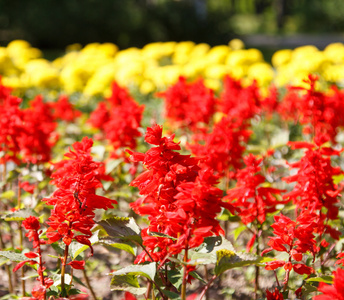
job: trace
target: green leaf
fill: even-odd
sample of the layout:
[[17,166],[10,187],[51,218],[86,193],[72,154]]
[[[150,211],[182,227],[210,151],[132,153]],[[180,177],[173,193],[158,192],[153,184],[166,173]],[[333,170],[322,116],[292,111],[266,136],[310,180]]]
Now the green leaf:
[[341,175],[336,175],[332,176],[334,184],[338,184],[343,181],[344,177],[344,174],[339,174]]
[[69,290],[68,294],[71,295],[86,294],[82,292],[78,289],[73,288]]
[[225,249],[221,249],[216,252],[217,258],[217,260],[215,268],[215,274],[218,276],[228,269],[232,269],[232,268],[248,266],[248,265],[257,264],[261,262],[263,258],[249,253],[236,253],[233,251]]
[[124,275],[114,275],[111,280],[110,288],[112,291],[116,290],[127,291],[133,294],[137,295],[141,295],[145,293],[147,289],[145,287],[141,288],[138,282],[137,275],[132,275],[126,274]]
[[4,296],[0,298],[0,300],[11,300],[18,299],[20,300],[19,296],[18,296],[11,294],[7,293],[9,294],[7,294]]
[[[74,241],[70,244],[69,248],[70,254],[73,260],[75,260],[77,256],[89,248],[89,246]],[[99,236],[98,238],[99,232],[99,230],[98,230],[94,232],[90,239],[91,245],[93,245],[99,241]]]
[[314,286],[308,283],[305,283],[303,286],[302,291],[302,295],[303,297],[307,297],[310,294],[314,292],[317,292],[318,291],[317,287]]
[[183,269],[179,269],[181,270],[172,270],[168,271],[167,276],[170,282],[175,286],[178,291],[181,285],[182,285],[183,279]]
[[163,289],[165,290],[162,290],[163,294],[164,294],[170,299],[175,300],[179,300],[181,299],[180,295],[171,291],[167,290]]
[[175,238],[166,234],[161,233],[157,232],[148,232],[149,235],[155,237],[161,237],[170,239],[174,241],[178,239],[176,238]]
[[216,253],[218,250],[225,249],[235,252],[235,250],[233,246],[230,241],[226,240],[224,237],[220,236],[215,236],[217,237],[209,237],[204,239],[204,243],[194,251],[190,249],[190,259],[191,259],[190,263],[195,264],[209,264],[214,263],[214,265],[217,261],[217,257]]
[[247,229],[248,228],[244,225],[243,225],[241,226],[240,226],[234,229],[232,232],[234,235],[234,240],[236,241],[241,233]]
[[106,151],[104,146],[100,145],[97,145],[92,147],[92,154],[95,154],[99,160],[102,160]]
[[49,254],[46,256],[50,256],[49,257],[58,259],[61,257],[59,256]]
[[21,280],[26,280],[39,277],[39,274],[35,273],[33,273],[33,274],[25,276],[26,277],[21,277]]
[[127,274],[132,275],[136,275],[143,276],[153,281],[156,273],[156,263],[154,262],[151,263],[142,265],[131,265],[121,269],[112,273],[112,275],[125,275]]
[[27,218],[31,216],[35,216],[37,217],[38,215],[34,210],[30,209],[21,209],[23,210],[18,210],[6,215],[1,218],[5,220],[6,221],[22,221]]
[[56,298],[59,294],[59,289],[55,286],[51,286],[47,292],[47,297],[54,296],[56,296]]
[[142,239],[140,233],[140,229],[133,218],[125,218],[114,217],[98,222],[98,224],[106,231],[109,236],[115,238],[119,238],[125,241],[134,241],[137,243],[142,244]]
[[189,273],[190,275],[196,279],[197,279],[203,283],[203,284],[207,284],[207,283],[197,272],[193,271]]
[[115,248],[123,250],[135,256],[137,255],[137,245],[129,241],[122,241],[119,239],[117,239],[109,237],[100,238],[100,239],[98,243],[99,244],[101,244],[109,246]]
[[271,138],[271,147],[274,148],[278,148],[287,144],[288,140],[289,142],[290,131],[286,129],[279,129]]
[[[10,251],[0,251],[0,256],[8,258],[10,261],[15,262],[20,262],[25,260],[29,260],[26,256],[20,253],[18,253]],[[32,258],[30,260],[34,260],[38,261],[38,258]]]
[[110,159],[106,164],[106,174],[109,174],[110,173],[121,164],[122,161],[123,163],[123,159]]
[[306,279],[306,282],[323,282],[329,284],[333,284],[333,276],[322,276],[318,277],[314,277]]
[[50,244],[53,249],[61,256],[64,256],[64,253],[65,249],[63,247],[62,248],[60,244],[56,243],[51,243],[53,244]]
[[10,261],[8,258],[1,256],[0,257],[0,266],[4,265],[5,264]]
[[[52,274],[52,278],[54,282],[54,284],[52,285],[56,286],[56,287],[61,285],[61,274],[54,273],[56,274]],[[72,277],[68,274],[65,274],[64,277],[65,284],[70,285],[72,281]]]
[[11,199],[15,197],[15,192],[13,190],[9,190],[0,194],[0,198],[7,199]]

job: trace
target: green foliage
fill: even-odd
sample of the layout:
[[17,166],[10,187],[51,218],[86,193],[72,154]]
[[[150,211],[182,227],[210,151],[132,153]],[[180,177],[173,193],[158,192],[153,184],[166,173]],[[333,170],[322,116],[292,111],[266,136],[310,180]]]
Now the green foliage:
[[142,239],[140,235],[140,229],[133,218],[125,218],[113,217],[105,220],[99,221],[98,224],[105,230],[109,237],[114,238],[118,238],[124,241],[131,241],[142,245]]
[[6,221],[22,221],[30,216],[38,216],[38,215],[34,210],[27,208],[28,209],[23,209],[15,211],[6,215],[1,218],[5,220]]
[[[79,255],[89,248],[89,246],[78,243],[73,241],[70,245],[69,248],[69,252],[72,259],[75,260],[77,257]],[[91,243],[91,245],[93,245],[98,242],[99,242],[99,236],[98,238],[99,232],[99,230],[98,230],[94,232],[92,236],[89,240]]]
[[[11,261],[14,262],[19,262],[24,261],[29,259],[23,254],[19,253],[18,253],[11,251],[0,251],[0,255],[1,257],[5,257]],[[30,260],[39,260],[37,259],[31,258]]]
[[145,293],[147,289],[145,288],[147,287],[140,287],[137,276],[133,275],[126,274],[124,275],[117,275],[112,277],[110,287],[112,291],[117,290],[123,291],[127,291],[133,294],[140,295]]
[[126,275],[126,274],[130,275],[143,276],[153,281],[156,273],[156,262],[146,264],[142,265],[131,265],[127,267],[121,269],[112,273],[113,276],[122,275]]
[[111,282],[111,290],[117,290],[128,291],[134,294],[140,295],[146,292],[146,288],[141,288],[138,281],[138,276],[143,276],[150,280],[154,280],[156,272],[156,262],[143,265],[132,265],[119,270],[112,273],[113,276]]
[[225,249],[221,249],[216,252],[217,258],[217,260],[215,268],[215,274],[219,276],[221,274],[227,270],[238,267],[242,267],[257,264],[263,261],[263,258],[249,253],[236,253],[233,251]]

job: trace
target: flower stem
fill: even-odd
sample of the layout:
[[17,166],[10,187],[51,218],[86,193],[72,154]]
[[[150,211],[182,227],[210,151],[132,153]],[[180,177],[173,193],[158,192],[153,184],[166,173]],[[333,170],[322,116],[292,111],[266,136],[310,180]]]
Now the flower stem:
[[[186,293],[187,277],[187,266],[186,264],[183,265],[184,269],[183,276],[183,280],[181,290],[181,300],[185,300],[186,298]],[[186,246],[185,250],[184,261],[186,263],[188,260],[188,249]]]
[[201,300],[203,298],[210,286],[217,277],[217,275],[214,275],[207,284],[204,288],[198,299],[199,300]]
[[[11,294],[15,293],[14,292],[14,290],[12,282],[12,273],[9,266],[6,264],[5,263],[5,268],[8,275],[9,292]],[[2,231],[0,229],[0,248],[2,251],[5,247],[1,234]]]
[[[23,249],[23,230],[20,223],[19,224],[19,230],[18,228],[19,234],[19,242],[21,250]],[[18,178],[18,193],[17,204],[19,210],[21,207],[21,192],[20,181]],[[25,297],[26,290],[25,281],[26,280],[21,279],[22,292],[22,296]],[[21,278],[24,278],[25,274],[25,269],[23,268],[25,267],[21,268]]]
[[[260,271],[259,266],[256,265],[255,268],[255,295],[254,299],[256,300],[258,299],[259,283],[259,277]],[[256,255],[258,256],[260,255],[259,242],[259,238],[261,233],[261,229],[259,229],[259,222],[257,227],[256,242]]]
[[81,270],[83,271],[84,278],[86,282],[88,288],[91,294],[93,299],[96,300],[97,298],[93,289],[91,285],[85,269]]
[[65,286],[65,272],[66,264],[68,256],[68,251],[69,245],[66,245],[65,250],[64,257],[62,262],[61,271],[61,292],[60,297],[66,297],[67,295],[66,289]]

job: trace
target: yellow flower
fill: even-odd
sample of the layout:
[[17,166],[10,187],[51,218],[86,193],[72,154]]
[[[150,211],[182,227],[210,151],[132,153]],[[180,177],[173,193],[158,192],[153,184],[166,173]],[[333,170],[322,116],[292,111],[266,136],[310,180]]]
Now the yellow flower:
[[279,50],[274,53],[271,60],[272,60],[272,65],[276,68],[282,65],[284,65],[290,62],[292,54],[292,50],[290,49],[281,49],[283,50]]

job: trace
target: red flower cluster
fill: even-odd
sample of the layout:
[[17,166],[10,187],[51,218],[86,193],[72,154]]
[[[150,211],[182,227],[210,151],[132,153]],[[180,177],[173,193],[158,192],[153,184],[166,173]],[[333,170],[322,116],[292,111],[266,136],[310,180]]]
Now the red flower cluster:
[[198,134],[193,136],[195,143],[187,145],[194,155],[204,158],[203,159],[204,163],[215,171],[220,176],[234,177],[236,170],[242,166],[242,157],[245,150],[245,146],[252,132],[241,127],[237,122],[233,121],[232,115],[221,118],[221,121],[215,124],[212,132],[207,134]]
[[[209,168],[201,169],[198,165],[198,159],[179,153],[175,150],[180,150],[180,146],[173,141],[174,135],[170,137],[162,137],[162,127],[156,125],[148,130],[144,141],[157,146],[144,153],[136,153],[129,151],[131,161],[143,163],[147,170],[136,178],[131,184],[139,188],[140,194],[144,196],[130,205],[134,211],[141,215],[149,215],[150,226],[142,231],[142,235],[146,248],[150,253],[152,260],[161,261],[168,255],[180,253],[182,250],[199,246],[203,241],[203,237],[223,233],[215,217],[221,211],[221,207],[232,208],[229,204],[221,203],[222,191],[213,186],[218,182]],[[149,260],[144,252],[137,258],[136,262]],[[171,237],[171,238],[153,236],[155,231]]]
[[258,158],[252,154],[250,154],[243,159],[247,167],[238,171],[236,178],[237,178],[237,183],[236,187],[228,191],[224,199],[230,203],[236,208],[241,219],[244,224],[248,224],[256,220],[261,224],[265,221],[267,213],[272,213],[276,211],[276,205],[286,203],[288,201],[279,201],[277,197],[284,191],[274,188],[261,186],[266,180],[262,173],[261,166],[264,158]]
[[63,95],[61,96],[60,96],[57,102],[53,102],[49,103],[55,120],[61,120],[69,122],[73,122],[75,119],[81,115],[80,111],[75,109],[71,103],[69,101],[68,97],[64,95]]
[[333,272],[334,277],[333,284],[334,285],[329,285],[322,282],[320,282],[318,289],[319,293],[320,292],[324,294],[313,297],[314,300],[344,300],[344,270],[338,268],[337,270]]
[[283,300],[284,298],[282,293],[281,293],[276,287],[274,292],[270,292],[269,290],[266,290],[266,296],[267,300]]
[[232,118],[237,120],[241,124],[249,120],[256,114],[260,113],[261,109],[260,104],[260,100],[259,89],[255,81],[250,85],[246,87],[243,86],[240,80],[236,80],[227,75],[224,79],[224,89],[221,95],[220,100],[220,110],[224,113],[229,115],[233,117]]
[[[136,139],[141,136],[141,134],[138,129],[140,125],[144,108],[143,104],[140,107],[129,94],[127,90],[118,86],[118,85],[115,81],[112,85],[112,95],[103,102],[99,103],[95,111],[91,113],[89,121],[93,127],[100,129],[104,132],[105,136],[110,142],[114,148],[114,150],[127,147],[135,149],[137,144]],[[115,152],[113,156],[116,156]]]
[[298,121],[305,126],[303,130],[305,134],[312,134],[316,139],[320,136],[325,136],[325,140],[330,140],[334,141],[338,128],[344,126],[344,118],[338,112],[344,110],[344,93],[339,91],[337,88],[332,88],[332,92],[328,94],[316,90],[316,84],[319,76],[309,75],[307,80],[303,81],[309,85],[309,88],[297,87],[290,87],[282,102],[279,106],[279,110],[280,114],[284,119]]
[[[62,239],[65,244],[69,245],[73,239],[82,244],[91,246],[89,239],[92,235],[91,230],[94,224],[94,209],[110,209],[116,201],[95,194],[97,188],[101,188],[102,184],[100,180],[112,180],[112,178],[104,174],[105,169],[103,164],[94,161],[90,154],[93,143],[91,139],[84,137],[82,141],[73,144],[74,151],[70,150],[65,156],[69,158],[54,164],[55,171],[52,175],[52,183],[58,188],[50,198],[43,199],[49,205],[55,205],[50,215],[48,223],[49,227],[47,231],[48,243],[52,243]],[[78,232],[82,234],[75,234]]]
[[43,102],[43,97],[40,95],[30,102],[30,107],[23,110],[22,124],[24,133],[19,139],[20,146],[23,156],[23,161],[26,162],[37,163],[48,162],[51,158],[51,149],[56,142],[58,137],[54,130],[56,129],[57,125],[51,112],[49,104]]
[[20,151],[19,137],[23,134],[22,119],[23,114],[19,107],[21,102],[21,99],[11,95],[11,90],[8,88],[2,85],[0,80],[0,151],[4,151],[4,155],[0,159],[1,164],[5,163],[10,160],[14,161],[19,164],[18,156]]
[[307,149],[300,161],[290,164],[291,167],[299,169],[297,174],[282,179],[288,183],[296,182],[294,189],[290,192],[284,195],[284,199],[292,200],[298,210],[302,211],[306,210],[318,214],[317,226],[313,229],[319,233],[328,232],[335,239],[339,238],[340,233],[329,225],[324,224],[326,219],[333,220],[337,218],[339,209],[337,205],[339,201],[340,191],[333,181],[333,176],[338,175],[343,173],[339,167],[332,167],[330,156],[337,156],[341,153],[328,147],[323,147],[309,143],[303,142],[290,142],[292,149],[305,148]]
[[212,90],[207,88],[201,79],[192,83],[187,83],[186,78],[184,77],[180,77],[177,83],[164,92],[158,93],[157,96],[165,98],[165,112],[166,118],[170,120],[176,127],[187,127],[193,131],[201,128],[205,124],[209,124],[213,115],[215,107],[215,98]]
[[66,98],[62,98],[56,103],[44,103],[41,94],[31,101],[29,108],[21,109],[20,106],[22,100],[10,94],[11,90],[0,84],[0,117],[1,121],[0,132],[0,151],[4,151],[5,155],[0,159],[1,163],[11,160],[18,164],[21,162],[40,163],[48,162],[51,158],[51,151],[57,140],[58,136],[55,131],[57,126],[56,119],[71,120],[71,114],[77,117],[78,113],[72,109]]
[[314,238],[313,231],[316,225],[317,217],[314,213],[304,212],[297,217],[296,222],[283,215],[274,216],[275,222],[271,226],[274,230],[275,237],[270,237],[268,244],[271,248],[265,250],[261,253],[263,254],[273,250],[289,253],[289,258],[288,262],[281,260],[277,260],[266,263],[265,269],[270,270],[274,270],[283,266],[285,270],[289,273],[292,268],[297,274],[310,274],[314,272],[312,268],[300,263],[295,263],[294,261],[298,262],[302,261],[303,255],[304,253],[309,252],[315,256],[319,249],[316,246],[316,242]]

